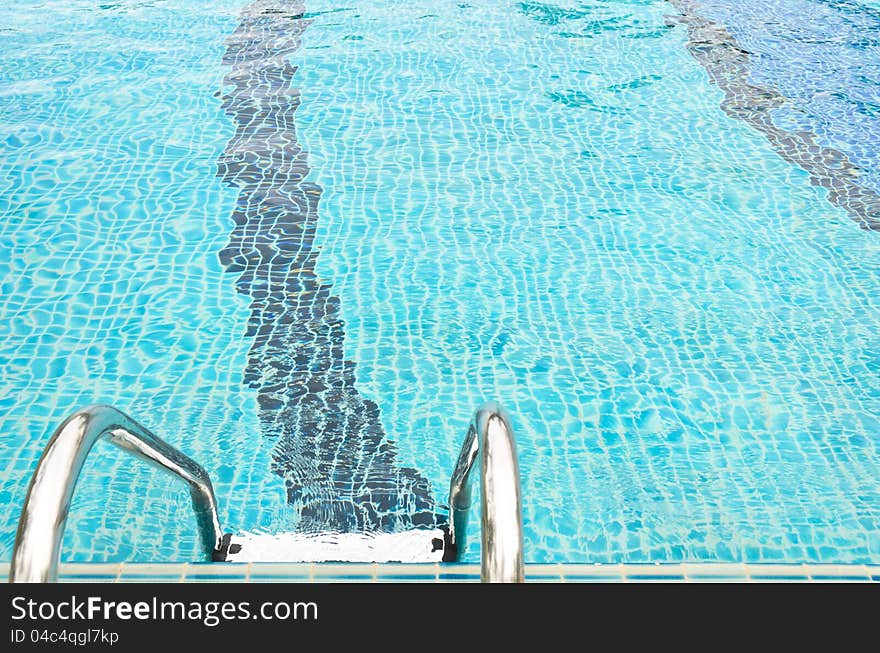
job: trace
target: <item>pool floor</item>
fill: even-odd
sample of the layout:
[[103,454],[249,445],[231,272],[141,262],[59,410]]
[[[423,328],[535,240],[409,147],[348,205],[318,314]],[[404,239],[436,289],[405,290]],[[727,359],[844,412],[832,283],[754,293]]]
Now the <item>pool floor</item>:
[[[749,580],[752,567],[787,578],[869,577],[880,560],[880,133],[880,13],[875,2],[715,0],[585,0],[461,2],[457,0],[201,0],[178,3],[44,0],[0,5],[0,428],[0,560],[10,560],[30,476],[51,433],[72,412],[95,402],[115,406],[198,462],[212,478],[224,531],[237,535],[398,533],[444,526],[446,492],[474,408],[495,399],[511,414],[522,484],[524,556],[532,579],[596,577],[689,579],[687,563]],[[194,560],[202,555],[186,489],[101,443],[90,453],[75,491],[61,548],[66,561],[110,566],[66,567],[67,579],[126,580],[160,569],[172,579],[338,578],[384,579],[403,567],[122,566]],[[474,567],[417,567],[414,578],[474,580]],[[479,563],[476,541],[460,562]]]

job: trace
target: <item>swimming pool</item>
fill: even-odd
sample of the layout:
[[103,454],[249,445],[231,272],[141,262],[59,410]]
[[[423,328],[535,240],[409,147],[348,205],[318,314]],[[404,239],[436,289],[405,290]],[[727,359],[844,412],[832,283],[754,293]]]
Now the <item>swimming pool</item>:
[[[0,430],[4,435],[0,496],[0,560],[8,560],[27,483],[49,434],[69,412],[95,401],[116,405],[200,462],[213,478],[224,526],[249,532],[395,531],[444,523],[449,479],[473,409],[495,398],[512,414],[520,458],[527,562],[880,562],[880,239],[878,3],[784,0],[765,13],[753,2],[346,2],[276,0],[106,3],[57,0],[2,7],[0,94],[0,315]],[[187,492],[105,446],[91,454],[75,496],[62,551],[68,561],[188,560],[198,555]]]

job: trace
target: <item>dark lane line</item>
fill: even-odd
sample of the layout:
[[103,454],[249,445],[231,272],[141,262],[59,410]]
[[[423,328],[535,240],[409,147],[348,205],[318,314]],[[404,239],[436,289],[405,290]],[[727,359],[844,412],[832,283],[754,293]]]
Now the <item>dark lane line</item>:
[[264,435],[275,440],[273,471],[284,478],[288,500],[301,515],[298,531],[386,531],[432,526],[440,522],[427,480],[416,470],[398,465],[396,447],[387,440],[376,403],[358,394],[354,362],[344,359],[344,324],[340,316],[340,300],[315,274],[317,253],[314,244],[321,187],[305,180],[309,172],[307,156],[298,141],[293,117],[300,102],[299,90],[291,85],[297,69],[287,59],[300,48],[302,35],[308,24],[301,0],[258,0],[244,8],[239,26],[229,38],[223,63],[231,68],[224,81],[223,107],[235,122],[236,131],[219,162],[218,176],[239,190],[231,240],[219,256],[226,269],[239,275],[235,289],[251,298],[247,337],[253,338],[244,382],[258,392],[260,422]]
[[688,31],[688,50],[707,71],[711,81],[723,91],[725,96],[720,107],[731,117],[742,120],[765,135],[778,154],[787,161],[800,167],[808,173],[813,184],[827,189],[829,202],[847,211],[862,229],[880,231],[880,196],[873,190],[859,183],[860,168],[851,162],[845,152],[818,144],[816,135],[808,131],[789,132],[776,126],[772,119],[772,111],[789,100],[774,90],[760,87],[749,82],[750,56],[727,31],[724,27],[700,15],[698,3],[691,0],[667,0],[681,13],[673,19],[685,25]]

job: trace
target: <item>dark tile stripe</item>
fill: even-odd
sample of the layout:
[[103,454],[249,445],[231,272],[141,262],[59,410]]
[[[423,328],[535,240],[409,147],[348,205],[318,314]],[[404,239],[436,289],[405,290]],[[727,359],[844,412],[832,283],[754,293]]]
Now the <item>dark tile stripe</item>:
[[725,94],[721,107],[730,116],[744,121],[765,135],[780,156],[809,173],[812,184],[828,189],[828,200],[845,211],[864,229],[880,231],[880,197],[875,191],[858,183],[860,168],[852,163],[845,153],[819,144],[815,135],[808,131],[790,132],[775,126],[771,111],[789,100],[773,90],[753,85],[749,81],[750,56],[722,26],[699,15],[699,4],[691,0],[668,0],[681,14],[674,19],[688,27],[688,50],[707,71],[710,78]]
[[292,82],[296,69],[286,59],[300,47],[302,33],[307,25],[300,0],[259,0],[244,8],[239,26],[228,40],[224,63],[232,67],[225,79],[224,108],[234,121],[237,129],[220,160],[218,176],[239,190],[234,231],[219,258],[228,271],[238,273],[237,290],[251,298],[251,314],[246,334],[253,339],[244,381],[257,391],[263,434],[276,440],[273,471],[284,478],[289,502],[301,512],[300,530],[390,530],[433,525],[438,521],[428,482],[414,469],[398,466],[395,446],[386,439],[377,405],[356,390],[355,364],[343,358],[344,326],[340,316],[339,300],[315,274],[316,251],[313,247],[321,188],[305,180],[309,171],[306,154],[298,142],[293,118],[301,97]]

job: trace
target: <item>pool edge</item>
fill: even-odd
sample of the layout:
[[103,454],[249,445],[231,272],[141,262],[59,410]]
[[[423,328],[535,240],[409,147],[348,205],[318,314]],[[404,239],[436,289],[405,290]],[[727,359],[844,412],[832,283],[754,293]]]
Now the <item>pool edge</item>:
[[[377,564],[373,563],[61,563],[59,570],[59,582],[127,583],[132,582],[166,583],[211,582],[423,582],[480,582],[480,570],[477,564],[424,563],[420,564],[396,563]],[[663,563],[651,564],[527,564],[525,570],[526,582],[800,582],[807,583],[830,582],[880,582],[880,564]],[[8,576],[9,562],[0,564],[0,573],[5,580]]]

